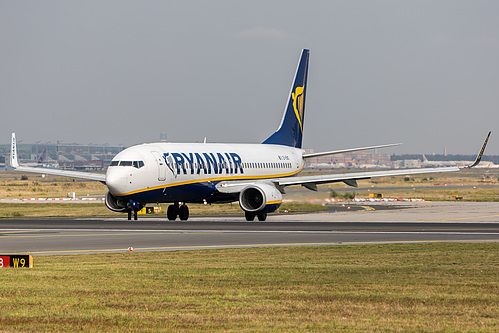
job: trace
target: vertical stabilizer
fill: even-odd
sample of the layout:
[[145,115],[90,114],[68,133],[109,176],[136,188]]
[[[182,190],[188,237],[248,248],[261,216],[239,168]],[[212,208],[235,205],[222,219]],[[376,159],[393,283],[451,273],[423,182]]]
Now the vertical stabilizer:
[[302,139],[304,120],[306,91],[308,71],[309,55],[310,51],[307,49],[303,49],[300,58],[288,99],[280,125],[276,132],[263,142],[265,144],[273,144],[289,146],[298,148],[302,148]]
[[43,164],[45,157],[45,155],[47,150],[48,149],[44,148],[41,153],[37,161],[38,164]]

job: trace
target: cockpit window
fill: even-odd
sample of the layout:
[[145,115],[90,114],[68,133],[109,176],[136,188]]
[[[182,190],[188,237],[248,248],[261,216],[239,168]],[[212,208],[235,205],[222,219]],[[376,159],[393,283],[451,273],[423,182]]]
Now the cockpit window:
[[144,167],[144,162],[142,161],[112,161],[110,165],[111,166],[132,166],[139,169],[140,168]]
[[133,161],[133,166],[136,168],[140,168],[144,166],[144,162],[142,161]]

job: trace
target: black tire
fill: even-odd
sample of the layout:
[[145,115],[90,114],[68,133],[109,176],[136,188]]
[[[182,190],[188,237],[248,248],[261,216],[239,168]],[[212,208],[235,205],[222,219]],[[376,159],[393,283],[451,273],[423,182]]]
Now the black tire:
[[257,215],[259,221],[265,221],[267,217],[267,213],[265,212],[258,212]]
[[167,216],[168,220],[172,221],[176,220],[178,214],[178,210],[176,206],[174,205],[169,205],[167,211]]
[[256,215],[254,212],[251,212],[245,211],[245,217],[247,221],[254,221],[254,219]]
[[184,204],[179,207],[179,211],[178,214],[181,221],[185,221],[188,220],[189,215],[189,211],[188,207]]

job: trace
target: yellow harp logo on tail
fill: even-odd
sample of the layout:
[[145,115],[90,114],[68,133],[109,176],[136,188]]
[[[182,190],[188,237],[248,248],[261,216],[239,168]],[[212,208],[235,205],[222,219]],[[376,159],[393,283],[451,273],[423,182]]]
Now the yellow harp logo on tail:
[[296,87],[295,92],[292,92],[293,106],[295,113],[296,116],[300,125],[300,128],[302,132],[303,130],[303,126],[302,122],[303,118],[303,102],[304,98],[303,93],[304,87]]

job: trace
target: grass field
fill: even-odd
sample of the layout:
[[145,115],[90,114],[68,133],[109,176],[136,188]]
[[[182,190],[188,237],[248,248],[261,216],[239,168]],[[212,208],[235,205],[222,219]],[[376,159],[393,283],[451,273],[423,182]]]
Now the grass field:
[[[97,203],[76,203],[72,202],[54,203],[35,203],[26,202],[22,203],[0,203],[0,218],[25,218],[48,217],[113,217],[126,218],[126,214],[113,212],[108,209],[103,202]],[[228,215],[233,215],[244,216],[243,212],[238,203],[228,204],[207,205],[199,204],[189,204],[190,216]],[[278,211],[299,212],[317,212],[327,210],[327,207],[320,204],[314,204],[303,202],[284,202]],[[166,213],[168,204],[160,204],[162,211],[154,216],[162,216],[166,218]]]
[[484,244],[440,244],[265,248],[167,252],[159,252],[35,257],[33,269],[0,269],[0,331],[189,331],[439,331],[499,331],[499,243]]

